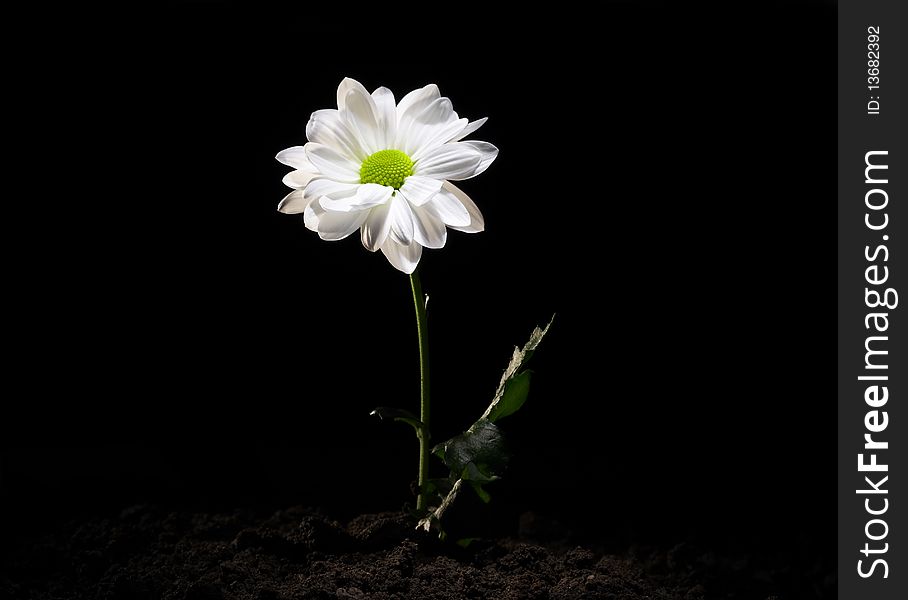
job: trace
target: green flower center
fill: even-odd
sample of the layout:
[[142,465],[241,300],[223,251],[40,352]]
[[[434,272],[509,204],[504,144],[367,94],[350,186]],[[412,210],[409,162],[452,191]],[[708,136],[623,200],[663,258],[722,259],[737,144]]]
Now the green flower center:
[[413,161],[403,151],[388,149],[376,152],[366,158],[361,167],[360,174],[362,184],[373,183],[398,189],[403,185],[405,179],[412,174]]

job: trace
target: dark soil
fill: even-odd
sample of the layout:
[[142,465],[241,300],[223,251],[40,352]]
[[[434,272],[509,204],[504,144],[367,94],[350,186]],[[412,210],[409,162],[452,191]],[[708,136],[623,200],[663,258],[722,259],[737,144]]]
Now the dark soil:
[[727,558],[684,544],[661,550],[631,550],[620,557],[551,540],[551,529],[530,514],[523,517],[520,538],[475,542],[465,549],[416,532],[406,516],[394,513],[361,516],[344,525],[301,507],[264,515],[243,511],[214,514],[170,512],[145,505],[123,511],[118,517],[71,524],[61,534],[21,542],[5,549],[0,574],[0,599],[160,599],[197,600],[244,599],[255,600],[310,599],[580,599],[816,598],[834,594],[834,577],[818,567],[802,570],[783,565],[769,566],[749,557]]

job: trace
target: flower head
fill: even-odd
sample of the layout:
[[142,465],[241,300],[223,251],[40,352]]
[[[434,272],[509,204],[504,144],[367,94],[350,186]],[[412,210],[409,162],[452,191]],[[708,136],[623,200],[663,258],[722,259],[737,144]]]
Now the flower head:
[[454,112],[450,99],[441,96],[434,83],[408,93],[396,104],[392,91],[382,86],[370,94],[358,81],[346,78],[337,89],[337,108],[314,111],[305,129],[309,143],[279,152],[276,160],[295,169],[284,177],[283,182],[294,190],[279,203],[278,211],[290,214],[303,214],[306,227],[318,233],[322,240],[342,240],[359,229],[363,245],[370,251],[381,250],[393,266],[406,273],[414,272],[424,248],[442,248],[449,228],[474,234],[484,229],[483,216],[470,198],[450,182],[474,177],[487,169],[499,153],[496,147],[486,142],[461,140],[477,130],[487,119],[469,122]]

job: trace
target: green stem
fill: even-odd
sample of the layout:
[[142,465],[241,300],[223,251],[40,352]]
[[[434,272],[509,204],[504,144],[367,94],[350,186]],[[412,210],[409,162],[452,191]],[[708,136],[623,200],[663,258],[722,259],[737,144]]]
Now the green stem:
[[423,293],[419,275],[415,272],[410,275],[411,285],[416,315],[419,345],[421,394],[420,411],[420,419],[423,425],[417,432],[420,446],[419,461],[419,474],[418,478],[419,492],[417,503],[417,510],[427,509],[427,498],[424,490],[428,477],[430,449],[429,445],[430,437],[429,433],[430,421],[430,395],[428,349],[428,337],[426,313],[426,298]]

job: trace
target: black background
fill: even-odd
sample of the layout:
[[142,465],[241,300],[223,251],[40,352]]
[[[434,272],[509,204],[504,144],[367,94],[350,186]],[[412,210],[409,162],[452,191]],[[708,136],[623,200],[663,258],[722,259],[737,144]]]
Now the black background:
[[[5,232],[7,390],[3,404],[2,528],[18,532],[147,500],[202,508],[299,503],[322,507],[336,517],[402,507],[416,469],[416,441],[404,426],[375,422],[367,415],[376,404],[418,408],[417,347],[407,278],[353,239],[323,243],[295,217],[276,213],[285,169],[272,156],[302,142],[309,112],[334,105],[335,87],[345,75],[402,94],[434,81],[462,116],[491,119],[474,137],[497,144],[501,155],[485,174],[462,185],[485,213],[487,231],[476,236],[452,232],[444,250],[426,252],[420,266],[430,303],[435,438],[445,439],[473,421],[488,401],[513,347],[556,312],[555,325],[534,362],[535,380],[526,409],[503,424],[518,454],[506,480],[489,488],[495,500],[476,527],[509,532],[527,508],[554,516],[609,544],[696,538],[717,546],[797,549],[829,554],[834,546],[833,370],[835,7],[828,3],[769,3],[731,8],[605,3],[601,17],[564,7],[493,20],[477,5],[451,6],[435,19],[406,4],[306,14],[194,1],[143,14],[65,15],[23,46],[12,69],[10,178],[24,187],[8,194]],[[50,58],[26,57],[35,46],[50,50]]]

